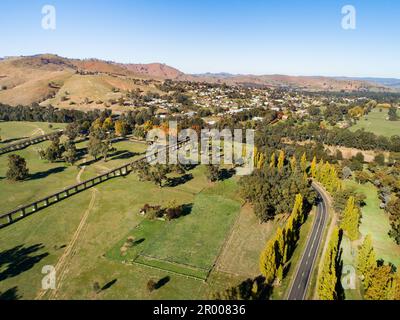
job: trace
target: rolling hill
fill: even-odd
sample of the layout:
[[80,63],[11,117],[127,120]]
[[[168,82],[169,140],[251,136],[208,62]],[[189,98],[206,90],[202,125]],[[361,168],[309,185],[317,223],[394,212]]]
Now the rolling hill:
[[58,107],[83,109],[111,107],[107,102],[120,98],[122,93],[139,88],[142,92],[157,91],[153,82],[162,81],[166,79],[217,83],[225,83],[235,85],[281,87],[288,87],[301,90],[316,91],[373,91],[388,92],[398,90],[392,82],[379,81],[372,79],[335,78],[325,77],[309,77],[278,75],[234,75],[226,73],[211,74],[211,73],[193,75],[185,74],[177,69],[164,64],[157,63],[145,64],[125,64],[95,59],[70,59],[50,54],[29,56],[11,57],[0,59],[0,102],[12,105],[29,105],[33,103],[39,103],[43,105],[51,104]]

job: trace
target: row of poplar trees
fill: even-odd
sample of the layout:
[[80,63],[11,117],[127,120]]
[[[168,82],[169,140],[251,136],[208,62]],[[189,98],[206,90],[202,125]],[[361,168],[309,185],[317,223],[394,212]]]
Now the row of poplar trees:
[[400,271],[396,271],[393,265],[385,265],[383,261],[377,261],[375,250],[374,250],[371,236],[367,235],[364,240],[363,243],[358,252],[357,261],[357,271],[361,277],[364,289],[364,298],[368,300],[400,300]]
[[299,238],[300,230],[300,226],[305,222],[306,216],[305,212],[303,210],[303,196],[299,193],[296,197],[294,206],[291,214],[287,220],[283,229],[279,227],[274,236],[267,243],[264,250],[262,252],[260,258],[260,270],[267,284],[272,285],[275,280],[279,283],[282,281],[284,268],[292,256],[296,244]]
[[319,299],[324,300],[338,300],[340,296],[340,277],[341,269],[340,265],[341,263],[340,252],[340,248],[341,236],[340,231],[337,226],[333,231],[333,232],[328,245],[328,248],[323,259],[323,263],[322,270],[320,276],[318,280],[318,293]]

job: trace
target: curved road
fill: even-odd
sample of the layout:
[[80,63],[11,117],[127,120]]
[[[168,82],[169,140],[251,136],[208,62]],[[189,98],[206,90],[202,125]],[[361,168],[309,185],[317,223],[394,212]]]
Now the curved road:
[[312,231],[307,243],[305,250],[302,257],[288,296],[288,300],[304,300],[311,278],[320,245],[322,241],[322,236],[328,219],[327,200],[323,190],[317,185],[313,183],[313,187],[318,194],[319,195],[318,200],[317,212]]

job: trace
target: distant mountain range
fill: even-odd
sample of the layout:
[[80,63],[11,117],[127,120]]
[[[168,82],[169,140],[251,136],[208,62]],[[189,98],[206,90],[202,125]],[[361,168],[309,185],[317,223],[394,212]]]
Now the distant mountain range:
[[339,77],[338,80],[348,80],[365,81],[391,88],[400,89],[400,79],[392,78],[384,78],[366,77],[362,78],[358,77],[350,77],[352,78],[346,77]]
[[190,81],[216,83],[225,83],[229,85],[283,87],[311,91],[351,91],[400,92],[400,80],[396,79],[374,78],[316,77],[276,75],[238,75],[223,73],[186,74],[175,68],[161,63],[141,64],[126,64],[94,59],[79,60],[66,58],[51,54],[40,54],[42,55],[0,58],[0,102],[7,103],[13,105],[37,102],[44,104],[51,104],[63,107],[87,108],[87,104],[82,101],[97,101],[97,105],[91,104],[91,108],[106,106],[106,102],[116,98],[115,90],[123,92],[128,90],[139,89],[143,91],[156,90],[155,86],[144,83],[139,84],[135,79],[148,80],[161,80],[170,79],[180,81]]

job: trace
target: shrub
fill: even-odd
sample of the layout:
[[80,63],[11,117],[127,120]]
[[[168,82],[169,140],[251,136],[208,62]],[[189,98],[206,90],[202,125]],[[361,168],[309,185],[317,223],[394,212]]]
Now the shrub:
[[157,283],[153,280],[149,280],[147,283],[147,288],[149,292],[153,292],[152,291],[156,290]]

